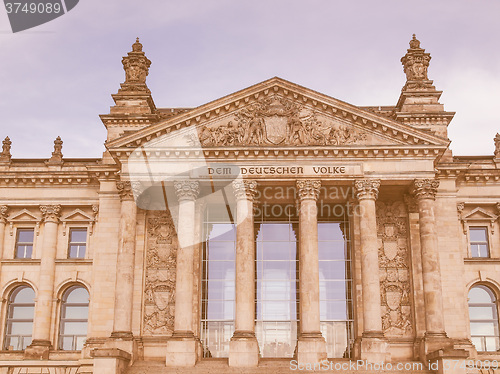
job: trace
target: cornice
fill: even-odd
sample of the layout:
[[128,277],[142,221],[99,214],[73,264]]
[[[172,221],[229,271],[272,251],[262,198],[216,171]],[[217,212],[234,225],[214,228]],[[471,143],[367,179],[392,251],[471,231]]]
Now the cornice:
[[389,118],[341,101],[328,96],[292,83],[279,78],[273,78],[266,81],[196,108],[136,132],[111,141],[107,145],[108,149],[127,147],[136,147],[151,140],[188,126],[197,125],[208,119],[241,109],[259,99],[277,95],[308,105],[313,109],[342,119],[346,119],[365,128],[371,128],[387,134],[394,139],[398,139],[406,144],[425,145],[448,145],[448,141],[420,130],[412,128]]
[[[316,146],[314,147],[262,147],[258,148],[254,147],[214,147],[199,149],[186,148],[166,149],[157,148],[159,149],[149,148],[143,151],[151,162],[155,160],[172,159],[194,158],[198,159],[202,155],[207,158],[218,159],[246,159],[265,158],[265,159],[295,156],[303,156],[319,158],[343,158],[347,157],[359,159],[370,158],[429,158],[434,159],[447,147],[411,146],[354,146],[346,147]],[[143,156],[142,151],[126,148],[117,148],[109,151],[120,160],[125,160],[134,153],[138,156]]]

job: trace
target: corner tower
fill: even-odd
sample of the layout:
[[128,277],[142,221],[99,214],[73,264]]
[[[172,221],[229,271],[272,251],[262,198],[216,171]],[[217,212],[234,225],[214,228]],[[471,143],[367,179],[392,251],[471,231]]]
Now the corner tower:
[[420,42],[413,33],[413,37],[410,43],[410,47],[405,55],[401,59],[407,80],[401,92],[395,111],[395,119],[401,122],[412,126],[416,128],[427,130],[440,137],[448,140],[447,131],[447,127],[455,115],[455,112],[445,112],[443,104],[438,102],[443,91],[438,91],[433,84],[433,81],[428,79],[428,69],[431,58],[430,53],[426,53],[424,49],[420,47]]

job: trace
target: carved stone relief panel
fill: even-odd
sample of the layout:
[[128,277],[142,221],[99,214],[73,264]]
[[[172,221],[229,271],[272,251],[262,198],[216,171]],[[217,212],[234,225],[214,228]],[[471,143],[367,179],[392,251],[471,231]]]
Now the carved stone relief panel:
[[170,335],[174,327],[175,289],[176,259],[178,244],[175,228],[170,213],[167,211],[148,212],[147,222],[146,274],[144,292],[143,335]]
[[413,331],[413,323],[410,300],[411,288],[409,275],[408,230],[407,216],[405,206],[402,201],[386,203],[377,201],[377,217],[379,252],[379,259],[381,294],[382,322],[384,333],[389,336],[410,336]]
[[279,96],[262,99],[240,110],[233,115],[218,123],[213,125],[202,126],[199,130],[199,138],[202,146],[233,146],[244,145],[248,146],[275,145],[341,145],[378,143],[364,131],[341,121],[333,119],[316,110]]

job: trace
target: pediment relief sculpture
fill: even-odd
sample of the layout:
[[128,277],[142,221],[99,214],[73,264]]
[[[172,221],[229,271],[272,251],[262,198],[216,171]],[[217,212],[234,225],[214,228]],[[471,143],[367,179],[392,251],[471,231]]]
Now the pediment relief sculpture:
[[335,122],[320,115],[315,111],[287,99],[276,96],[261,100],[237,112],[225,122],[217,125],[208,126],[204,125],[199,128],[198,135],[202,146],[237,146],[242,145],[246,146],[279,145],[291,146],[308,145],[336,145],[365,144],[368,138],[367,133],[350,126]]

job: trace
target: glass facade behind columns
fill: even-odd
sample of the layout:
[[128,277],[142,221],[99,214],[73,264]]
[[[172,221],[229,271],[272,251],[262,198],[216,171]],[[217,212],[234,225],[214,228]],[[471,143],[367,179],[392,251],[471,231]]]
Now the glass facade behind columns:
[[262,222],[257,225],[256,254],[256,335],[259,345],[261,357],[293,357],[297,339],[298,305],[298,269],[297,242],[298,222]]
[[[298,259],[299,247],[299,223],[295,211],[273,217],[255,217],[255,248],[256,252],[255,271],[256,290],[255,299],[255,330],[261,357],[294,357],[299,328],[299,263]],[[201,336],[204,349],[204,357],[229,357],[229,342],[234,331],[235,309],[235,276],[236,226],[218,216],[216,207],[205,212],[203,254]],[[352,282],[349,225],[344,217],[318,217],[319,282],[320,290],[320,315],[321,331],[327,342],[327,353],[329,358],[350,357],[353,337]],[[276,211],[286,212],[282,208]]]
[[218,214],[221,207],[218,205],[213,207],[209,206],[206,210],[203,231],[204,239],[203,246],[202,275],[202,303],[201,326],[201,338],[204,350],[203,356],[216,358],[228,357],[230,339],[234,331],[235,273],[236,226],[224,219]]

